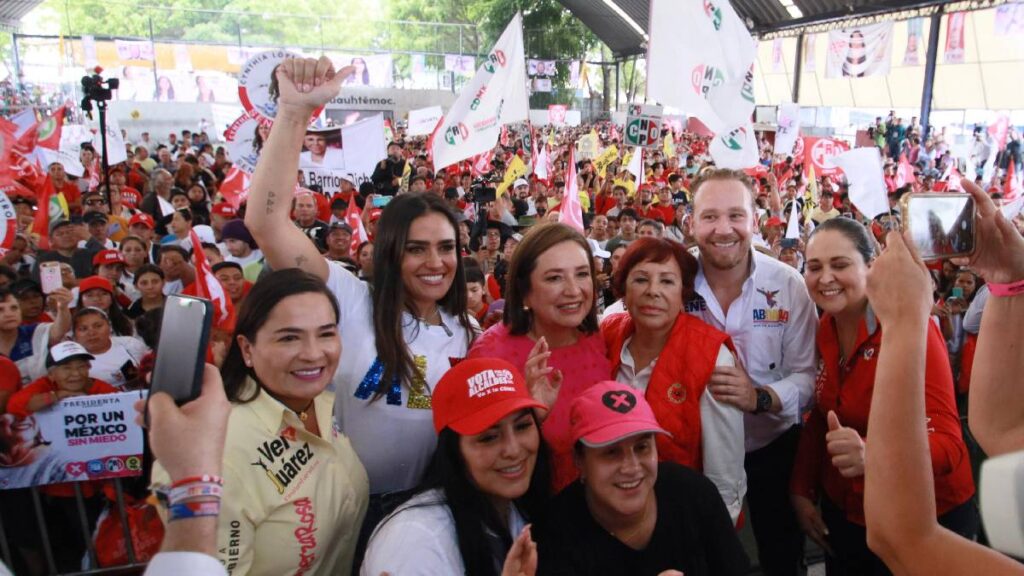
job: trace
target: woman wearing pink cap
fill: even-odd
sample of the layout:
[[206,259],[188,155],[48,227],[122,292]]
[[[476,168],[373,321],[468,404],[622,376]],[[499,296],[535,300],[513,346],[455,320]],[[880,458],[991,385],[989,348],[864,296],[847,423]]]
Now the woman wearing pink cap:
[[547,502],[548,477],[544,449],[534,409],[544,406],[532,398],[521,375],[513,365],[500,359],[480,358],[461,361],[441,378],[433,392],[433,419],[439,442],[423,481],[412,497],[379,524],[370,540],[362,566],[362,575],[401,574],[533,575],[537,567],[536,547],[531,540],[528,520],[535,519]]
[[629,385],[608,381],[591,386],[573,401],[570,410],[571,434],[580,480],[556,496],[546,511],[547,522],[539,536],[539,573],[565,575],[681,575],[692,576],[745,574],[749,563],[736,534],[728,512],[711,481],[694,471],[672,462],[659,462],[655,435],[667,435],[644,398]]

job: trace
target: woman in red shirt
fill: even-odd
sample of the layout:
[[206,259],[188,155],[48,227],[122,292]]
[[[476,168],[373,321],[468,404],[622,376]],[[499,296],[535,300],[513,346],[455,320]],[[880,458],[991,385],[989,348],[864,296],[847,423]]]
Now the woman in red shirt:
[[[807,245],[805,281],[811,297],[823,311],[817,336],[819,360],[815,390],[816,404],[802,433],[791,483],[793,504],[802,528],[810,537],[831,552],[826,558],[827,574],[890,574],[886,566],[867,547],[864,512],[864,485],[865,439],[881,339],[881,328],[868,303],[865,289],[869,267],[874,257],[874,246],[864,226],[847,218],[834,218],[816,228]],[[944,527],[972,539],[978,530],[978,517],[972,498],[975,488],[954,398],[952,375],[945,343],[936,324],[928,324],[925,403],[938,520]],[[814,506],[820,501],[821,513]]]

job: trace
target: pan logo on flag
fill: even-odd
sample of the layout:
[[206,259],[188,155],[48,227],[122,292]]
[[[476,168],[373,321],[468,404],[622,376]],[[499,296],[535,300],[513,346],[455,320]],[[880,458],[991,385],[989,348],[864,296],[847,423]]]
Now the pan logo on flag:
[[444,139],[450,145],[455,145],[459,139],[466,140],[469,136],[469,131],[465,124],[461,122],[452,126],[445,132]]
[[732,131],[728,134],[722,137],[721,140],[725,146],[732,150],[741,150],[743,147],[743,142],[746,138],[747,131],[745,127],[741,127]]
[[722,11],[712,2],[708,0],[704,0],[703,5],[704,11],[707,17],[711,19],[713,25],[716,31],[720,30],[722,22]]
[[483,66],[485,71],[492,74],[495,70],[494,64],[496,63],[501,67],[505,67],[507,60],[504,51],[499,49],[490,54],[489,55]]
[[708,98],[708,93],[711,89],[720,85],[725,81],[725,77],[722,71],[712,66],[700,64],[694,69],[691,76],[695,93],[705,98]]

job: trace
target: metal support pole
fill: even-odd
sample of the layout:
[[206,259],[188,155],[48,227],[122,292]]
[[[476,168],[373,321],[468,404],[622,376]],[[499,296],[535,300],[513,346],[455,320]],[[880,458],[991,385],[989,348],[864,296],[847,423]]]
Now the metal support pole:
[[101,168],[103,173],[104,201],[106,203],[111,214],[113,213],[110,197],[109,174],[110,170],[108,159],[108,140],[106,131],[107,127],[106,121],[107,103],[105,100],[97,100],[96,105],[99,115],[99,127],[101,138],[101,148],[102,152],[101,161]]
[[792,99],[793,103],[799,103],[800,87],[801,82],[804,41],[805,33],[801,31],[797,38],[797,42],[795,55],[794,72],[794,77],[792,89]]
[[18,46],[18,34],[11,32],[13,57],[14,71],[14,86],[19,94],[22,88],[21,77],[22,76],[19,51]]
[[620,78],[620,60],[616,58],[615,65],[615,110],[618,111],[619,105]]
[[86,542],[87,552],[90,567],[98,567],[98,561],[94,542],[92,536],[89,520],[80,483],[76,482],[72,484],[74,491],[75,500],[79,518],[81,531],[83,539]]
[[926,58],[920,118],[922,129],[922,141],[926,140],[930,131],[930,114],[932,105],[934,80],[935,76],[940,28],[942,15],[942,11],[937,11],[930,17],[930,28]]

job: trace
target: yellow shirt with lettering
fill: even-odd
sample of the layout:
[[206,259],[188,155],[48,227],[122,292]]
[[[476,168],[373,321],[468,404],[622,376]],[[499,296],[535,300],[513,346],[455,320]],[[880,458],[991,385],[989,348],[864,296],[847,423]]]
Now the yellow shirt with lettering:
[[[218,527],[218,557],[230,574],[257,576],[315,574],[350,575],[356,542],[368,504],[368,481],[366,473],[346,436],[340,434],[333,424],[334,394],[324,391],[314,402],[317,422],[323,438],[308,433],[297,415],[262,390],[254,401],[233,405],[228,426],[223,465],[224,489]],[[156,462],[153,472],[153,484],[168,484],[167,474]]]

